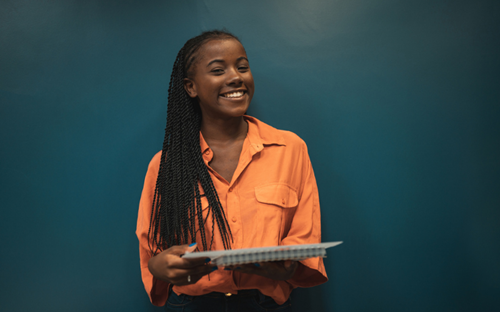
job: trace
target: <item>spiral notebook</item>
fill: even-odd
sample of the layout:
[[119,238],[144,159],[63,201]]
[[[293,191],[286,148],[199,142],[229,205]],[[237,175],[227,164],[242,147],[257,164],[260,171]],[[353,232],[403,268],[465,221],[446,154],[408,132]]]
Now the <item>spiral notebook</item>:
[[210,251],[194,252],[183,255],[183,258],[210,258],[212,263],[218,266],[225,266],[242,264],[260,262],[274,261],[291,260],[301,260],[314,257],[326,257],[326,249],[341,244],[342,240],[335,242],[330,242],[315,244],[289,245],[254,248],[238,249],[230,250]]

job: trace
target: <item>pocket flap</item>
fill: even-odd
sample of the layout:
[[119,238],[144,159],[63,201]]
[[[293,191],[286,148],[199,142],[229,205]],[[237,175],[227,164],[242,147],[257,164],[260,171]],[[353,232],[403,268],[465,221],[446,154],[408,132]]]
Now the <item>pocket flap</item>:
[[277,184],[269,184],[255,187],[255,195],[257,200],[262,203],[269,204],[273,204],[285,208],[292,208],[298,206],[298,197],[296,191],[291,188],[285,184],[275,183]]

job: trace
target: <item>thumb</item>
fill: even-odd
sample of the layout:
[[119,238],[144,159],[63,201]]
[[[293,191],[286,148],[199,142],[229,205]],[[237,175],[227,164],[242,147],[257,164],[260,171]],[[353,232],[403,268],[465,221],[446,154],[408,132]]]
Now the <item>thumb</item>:
[[190,253],[194,251],[195,249],[196,251],[197,245],[196,241],[195,243],[193,243],[189,245],[185,245],[183,246],[187,246],[184,253]]
[[193,243],[189,245],[186,244],[184,245],[173,246],[167,250],[168,252],[166,253],[177,255],[181,257],[185,254],[188,253],[192,252],[197,248],[196,243]]

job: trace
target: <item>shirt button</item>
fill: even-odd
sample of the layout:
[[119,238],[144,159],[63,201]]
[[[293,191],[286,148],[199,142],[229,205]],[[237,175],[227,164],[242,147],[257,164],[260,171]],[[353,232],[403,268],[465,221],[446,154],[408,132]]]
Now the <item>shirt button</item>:
[[207,156],[210,152],[211,151],[207,149],[205,152],[205,153]]
[[282,203],[284,206],[285,203],[285,199],[282,199]]
[[238,221],[237,220],[236,217],[233,217],[232,220],[234,222]]
[[233,188],[231,186],[228,191],[231,192],[233,191]]

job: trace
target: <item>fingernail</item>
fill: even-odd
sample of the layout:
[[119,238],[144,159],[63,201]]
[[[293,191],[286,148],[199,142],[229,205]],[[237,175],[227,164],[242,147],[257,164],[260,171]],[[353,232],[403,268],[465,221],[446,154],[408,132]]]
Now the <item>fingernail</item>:
[[189,247],[192,247],[196,245],[198,243],[195,242],[191,244],[190,243]]
[[207,263],[211,261],[211,259],[210,258],[206,258],[205,261],[205,263]]
[[260,264],[259,263],[255,263],[253,264],[257,267],[260,267]]
[[218,267],[216,266],[214,267],[212,267],[212,271],[214,271],[218,269]]

